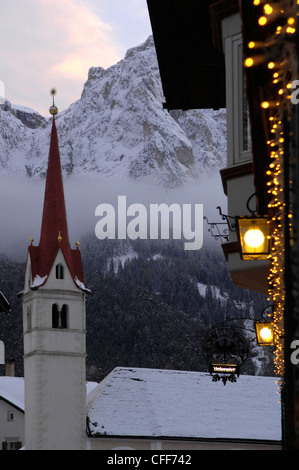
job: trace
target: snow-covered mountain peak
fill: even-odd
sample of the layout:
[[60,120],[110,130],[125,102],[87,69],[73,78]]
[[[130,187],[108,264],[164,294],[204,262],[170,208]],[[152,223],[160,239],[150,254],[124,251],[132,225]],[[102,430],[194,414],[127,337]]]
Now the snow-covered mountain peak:
[[[58,114],[56,118],[63,171],[66,175],[90,174],[105,178],[119,176],[129,181],[149,178],[154,182],[167,187],[173,187],[195,178],[203,172],[218,170],[225,166],[226,154],[226,136],[225,111],[197,110],[169,112],[163,109],[163,94],[153,39],[149,37],[144,43],[128,50],[123,59],[107,69],[100,67],[91,67],[80,98],[66,110]],[[50,130],[50,119],[44,118],[37,113],[15,106],[1,106],[0,111],[0,173],[23,174],[32,177],[44,177],[46,171]]]

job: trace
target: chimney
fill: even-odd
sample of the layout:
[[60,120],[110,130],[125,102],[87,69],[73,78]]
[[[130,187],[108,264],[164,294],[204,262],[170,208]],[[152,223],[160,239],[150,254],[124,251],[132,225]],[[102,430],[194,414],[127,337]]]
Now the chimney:
[[13,358],[12,360],[6,361],[6,366],[5,375],[7,376],[14,377],[15,375],[15,361]]

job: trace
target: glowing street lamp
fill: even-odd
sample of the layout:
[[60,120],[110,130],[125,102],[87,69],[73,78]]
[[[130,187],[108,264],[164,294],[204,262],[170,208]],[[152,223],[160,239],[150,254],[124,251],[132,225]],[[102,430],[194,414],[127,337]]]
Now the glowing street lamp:
[[243,260],[256,260],[267,259],[270,252],[270,243],[271,239],[270,232],[270,226],[267,217],[259,216],[241,216],[237,218],[237,222],[238,234],[241,247],[241,256]]
[[274,345],[274,335],[273,322],[269,322],[263,321],[265,322],[256,322],[255,325],[256,331],[257,341],[260,346]]

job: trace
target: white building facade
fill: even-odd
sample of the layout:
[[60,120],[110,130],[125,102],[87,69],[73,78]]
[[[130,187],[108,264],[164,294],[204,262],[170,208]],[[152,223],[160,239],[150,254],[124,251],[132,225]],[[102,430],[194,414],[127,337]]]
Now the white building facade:
[[24,382],[23,378],[7,376],[0,377],[0,450],[19,450],[24,444]]

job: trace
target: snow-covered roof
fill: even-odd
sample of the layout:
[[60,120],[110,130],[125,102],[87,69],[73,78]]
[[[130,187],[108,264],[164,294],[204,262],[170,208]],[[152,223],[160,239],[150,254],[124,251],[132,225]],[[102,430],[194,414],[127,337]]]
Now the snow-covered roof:
[[[3,399],[9,402],[16,407],[23,411],[25,410],[24,405],[24,377],[14,377],[2,376],[0,379],[0,399]],[[95,382],[87,382],[86,387],[87,395],[99,384]]]
[[91,436],[96,437],[107,436],[164,437],[211,439],[236,439],[281,441],[281,410],[279,388],[276,377],[268,377],[243,375],[234,383],[228,381],[224,387],[223,382],[213,382],[209,374],[202,372],[195,372],[134,368],[123,368],[117,367],[92,391],[88,398],[88,414]]
[[8,301],[2,292],[0,290],[0,312],[3,312],[8,313],[11,309],[10,305]]
[[11,377],[5,376],[0,378],[0,398],[2,398],[13,404],[16,407],[23,411],[24,411],[24,379],[19,377]]

